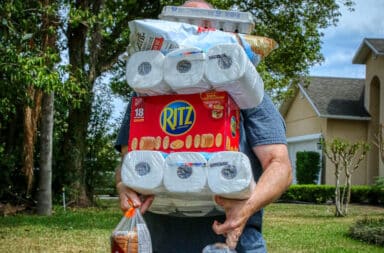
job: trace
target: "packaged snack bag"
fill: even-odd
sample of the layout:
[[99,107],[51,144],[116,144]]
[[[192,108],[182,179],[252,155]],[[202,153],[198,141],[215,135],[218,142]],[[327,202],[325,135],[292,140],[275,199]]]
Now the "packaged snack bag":
[[150,234],[145,222],[141,214],[139,209],[131,207],[125,214],[112,233],[111,238],[111,253],[152,253],[152,246]]

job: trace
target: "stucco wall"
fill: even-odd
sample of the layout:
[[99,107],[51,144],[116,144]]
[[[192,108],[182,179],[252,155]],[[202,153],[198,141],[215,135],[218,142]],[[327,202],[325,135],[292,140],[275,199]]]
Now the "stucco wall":
[[[366,140],[367,136],[367,126],[368,122],[366,121],[348,120],[328,119],[327,128],[326,140],[330,141],[336,137],[347,140],[352,143],[363,140]],[[372,183],[371,173],[367,172],[366,159],[360,165],[360,166],[355,172],[352,177],[352,184],[359,185],[368,184]],[[326,158],[326,167],[325,184],[335,184],[334,165]]]
[[[368,137],[371,142],[374,137],[378,131],[380,123],[384,123],[384,98],[384,78],[384,56],[376,57],[374,55],[370,54],[367,59],[366,66],[366,75],[365,98],[365,106],[368,111],[371,114],[372,118],[370,125],[370,128],[368,132]],[[380,155],[378,149],[374,146],[368,155],[368,167],[372,168],[372,174],[384,177],[384,165],[380,159]]]
[[287,137],[299,136],[324,132],[326,131],[326,127],[325,120],[318,117],[318,116],[311,105],[308,101],[302,94],[301,92],[298,92],[285,118],[286,123],[287,127]]

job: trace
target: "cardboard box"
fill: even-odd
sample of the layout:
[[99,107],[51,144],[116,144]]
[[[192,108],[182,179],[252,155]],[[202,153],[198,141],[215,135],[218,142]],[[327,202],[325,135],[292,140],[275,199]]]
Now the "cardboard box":
[[214,152],[227,150],[239,151],[239,124],[240,110],[230,96],[225,92],[212,91],[199,94],[150,96],[133,98],[131,105],[130,126],[128,150],[157,150],[169,153],[170,152],[192,151],[199,152]]

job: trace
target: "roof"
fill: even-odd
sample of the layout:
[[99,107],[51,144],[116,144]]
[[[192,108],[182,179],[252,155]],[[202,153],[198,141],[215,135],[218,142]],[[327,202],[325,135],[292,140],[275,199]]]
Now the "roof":
[[375,38],[365,38],[356,53],[352,61],[353,64],[365,64],[368,56],[371,52],[374,56],[384,56],[384,39]]
[[[299,84],[299,89],[296,90],[296,94],[300,90],[307,99],[319,117],[355,120],[369,120],[370,116],[364,106],[364,90],[365,80],[363,79],[329,77],[309,77],[309,85]],[[293,100],[292,98],[284,102],[280,108],[280,112],[285,116]]]

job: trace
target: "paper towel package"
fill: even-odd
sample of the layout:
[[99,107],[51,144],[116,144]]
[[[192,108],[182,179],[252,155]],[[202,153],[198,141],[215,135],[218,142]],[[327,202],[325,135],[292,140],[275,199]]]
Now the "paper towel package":
[[171,94],[172,90],[163,79],[163,75],[164,55],[160,51],[154,50],[150,50],[146,51],[142,51],[132,54],[127,61],[126,72],[127,81],[130,87],[137,92],[141,94],[153,96],[154,95]]
[[208,162],[207,170],[208,184],[210,189],[214,194],[233,199],[247,199],[250,195],[255,185],[251,165],[248,157],[242,152],[223,151],[221,152],[214,153]]
[[193,151],[213,152],[227,150],[237,151],[239,147],[239,123],[240,111],[237,105],[226,92],[209,91],[204,93],[196,94],[167,95],[157,96],[135,97],[132,100],[131,105],[130,126],[129,131],[128,150],[153,150],[162,151],[168,153],[172,152]]
[[163,183],[166,190],[173,193],[191,194],[195,196],[200,195],[210,195],[210,193],[207,184],[207,180],[206,169],[207,161],[204,156],[197,152],[175,152],[168,155],[165,160],[164,175],[164,179]]
[[210,48],[207,53],[207,59],[205,71],[205,75],[215,90],[224,91],[228,92],[238,105],[240,109],[244,109],[256,107],[262,100],[264,93],[264,85],[262,80],[256,69],[248,59],[241,46],[234,44],[222,44]]
[[198,198],[186,198],[183,196],[174,196],[167,194],[159,194],[155,196],[155,197],[149,209],[152,213],[165,214],[173,216],[177,216],[198,217],[205,216],[215,209],[215,204],[212,199]]
[[157,151],[147,151],[143,150],[141,151],[135,151],[129,152],[124,156],[121,171],[121,175],[123,184],[129,187],[142,194],[153,194],[164,191],[162,182],[163,180],[163,168],[165,164],[165,159],[162,153]]
[[164,61],[164,79],[166,83],[170,86],[172,90],[178,94],[187,94],[200,93],[205,92],[211,89],[209,82],[204,77],[206,57],[204,52],[200,49],[195,47],[184,48],[175,50],[167,54]]

